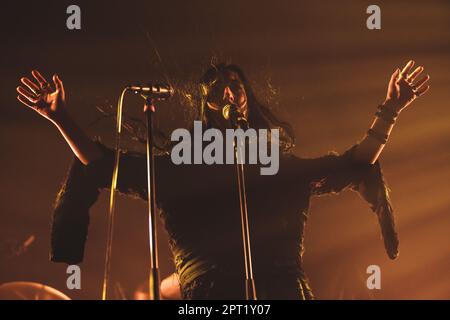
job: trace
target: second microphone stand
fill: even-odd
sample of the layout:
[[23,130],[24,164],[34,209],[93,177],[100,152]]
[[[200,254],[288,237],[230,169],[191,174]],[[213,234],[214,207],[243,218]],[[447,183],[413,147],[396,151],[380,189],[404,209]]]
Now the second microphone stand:
[[147,142],[146,146],[147,164],[147,174],[148,206],[149,230],[150,263],[149,292],[149,300],[160,300],[160,286],[158,258],[157,232],[156,225],[156,214],[157,210],[156,197],[155,174],[155,158],[152,134],[153,130],[153,114],[155,111],[155,107],[152,98],[147,97],[144,107],[144,112],[146,113],[147,127]]
[[[247,203],[245,183],[244,164],[246,160],[241,157],[245,156],[242,151],[245,146],[245,140],[241,141],[240,142],[236,136],[234,138],[234,156],[237,174],[241,219],[242,234],[244,254],[245,278],[245,286],[246,300],[257,300],[255,284],[253,275],[253,271],[251,250]],[[245,130],[248,129],[248,122],[237,109],[236,105],[226,105],[223,109],[223,115],[225,119],[230,120],[233,129],[241,129]]]

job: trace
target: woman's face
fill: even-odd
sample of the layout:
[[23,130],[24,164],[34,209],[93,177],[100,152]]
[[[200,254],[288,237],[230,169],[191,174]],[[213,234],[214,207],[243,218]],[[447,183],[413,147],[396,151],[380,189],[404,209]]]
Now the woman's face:
[[225,71],[223,76],[223,80],[219,80],[214,86],[208,96],[207,103],[208,108],[218,112],[222,112],[223,107],[228,104],[235,104],[240,112],[245,117],[247,117],[248,113],[247,97],[243,82],[242,81],[237,73],[232,71]]

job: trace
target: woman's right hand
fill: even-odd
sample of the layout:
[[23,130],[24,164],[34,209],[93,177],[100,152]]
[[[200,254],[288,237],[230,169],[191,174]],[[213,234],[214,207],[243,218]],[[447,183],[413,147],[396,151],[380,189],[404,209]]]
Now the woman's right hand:
[[74,153],[84,165],[103,157],[103,152],[98,145],[91,140],[76,124],[73,120],[67,113],[65,107],[65,93],[62,81],[57,75],[53,76],[54,89],[37,70],[33,70],[32,74],[37,83],[25,77],[21,78],[22,85],[16,88],[19,94],[18,99],[20,102],[36,111],[42,116],[54,123],[65,139]]
[[57,74],[53,76],[54,89],[47,81],[37,70],[33,70],[32,75],[36,81],[33,81],[26,77],[20,79],[23,85],[17,87],[17,91],[19,94],[17,98],[20,102],[34,110],[42,116],[57,125],[65,113],[65,93],[62,81]]

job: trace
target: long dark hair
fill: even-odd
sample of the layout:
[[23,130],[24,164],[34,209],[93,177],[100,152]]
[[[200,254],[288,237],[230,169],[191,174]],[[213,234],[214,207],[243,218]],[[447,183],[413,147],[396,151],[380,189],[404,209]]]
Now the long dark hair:
[[[195,86],[190,85],[189,89],[179,90],[183,98],[190,97],[188,106],[199,106],[194,119],[202,121],[205,128],[211,127],[210,116],[212,111],[208,108],[206,103],[209,95],[216,82],[223,77],[228,72],[234,72],[238,75],[244,86],[246,92],[248,108],[248,120],[250,128],[259,129],[271,129],[278,128],[280,131],[280,145],[282,152],[289,152],[295,146],[295,138],[292,127],[286,122],[280,120],[273,114],[269,108],[259,102],[255,95],[253,90],[243,71],[237,65],[221,63],[208,68],[198,83],[199,92],[198,96],[193,93]],[[132,140],[144,145],[146,144],[146,134],[145,123],[140,119],[130,117],[124,112],[123,125],[124,129],[128,132]],[[154,145],[158,154],[168,154],[176,143],[171,141],[168,135],[158,128],[154,128],[153,135]],[[92,126],[104,118],[115,118],[114,106],[110,105],[97,108],[101,115],[88,126]]]
[[241,68],[236,65],[222,63],[217,65],[212,65],[204,74],[201,78],[199,87],[200,93],[200,109],[198,113],[198,120],[201,120],[206,127],[210,127],[209,119],[209,115],[211,111],[207,106],[207,99],[212,90],[213,86],[228,72],[234,72],[238,75],[244,86],[247,95],[248,113],[248,120],[250,128],[259,129],[272,129],[276,128],[280,130],[280,145],[283,152],[291,151],[295,144],[295,137],[292,128],[289,123],[279,120],[268,107],[260,103],[256,97],[252,88]]

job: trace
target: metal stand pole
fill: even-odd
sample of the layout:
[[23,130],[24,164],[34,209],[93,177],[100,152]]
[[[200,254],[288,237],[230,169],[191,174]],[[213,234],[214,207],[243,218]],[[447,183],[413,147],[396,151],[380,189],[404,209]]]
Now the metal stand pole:
[[160,279],[159,275],[158,252],[157,238],[156,219],[156,214],[157,210],[156,199],[155,174],[155,162],[153,148],[152,129],[153,131],[153,118],[152,116],[155,111],[155,108],[153,104],[153,99],[147,98],[145,103],[144,110],[146,114],[147,124],[147,143],[146,148],[147,160],[148,206],[149,232],[150,263],[149,290],[149,296],[150,300],[160,300]]
[[[245,284],[246,300],[257,300],[253,272],[251,251],[250,242],[250,237],[248,221],[248,216],[246,194],[245,184],[244,167],[243,163],[238,163],[236,161],[236,165],[238,184],[241,218],[242,232],[244,253],[245,271]],[[236,142],[237,144],[237,139],[235,139],[235,161],[238,158],[237,155],[238,152]]]
[[118,102],[117,111],[116,133],[115,156],[111,187],[110,190],[110,202],[108,218],[107,238],[106,251],[105,261],[105,265],[102,289],[102,300],[106,300],[109,286],[110,278],[111,262],[112,250],[113,236],[114,226],[115,204],[116,189],[117,185],[119,169],[120,155],[120,144],[122,121],[122,109],[124,97],[128,89],[124,89],[121,94]]
[[[246,193],[245,182],[244,165],[245,159],[242,158],[244,155],[242,151],[244,141],[238,141],[237,137],[235,137],[234,141],[235,161],[237,174],[239,198],[240,204],[241,222],[243,243],[245,270],[245,284],[246,300],[257,300],[255,284],[253,275],[252,256],[251,254],[250,237]],[[238,129],[247,129],[248,126],[246,120],[239,121],[243,119],[232,105],[229,114],[229,115],[233,128]]]

